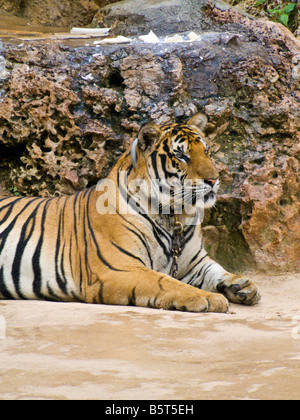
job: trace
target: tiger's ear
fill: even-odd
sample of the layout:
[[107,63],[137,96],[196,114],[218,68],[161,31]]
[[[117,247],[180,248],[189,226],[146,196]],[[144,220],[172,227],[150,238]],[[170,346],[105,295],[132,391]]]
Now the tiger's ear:
[[187,124],[190,125],[192,125],[199,129],[202,132],[204,132],[208,122],[208,120],[207,116],[203,113],[198,113],[189,120]]
[[151,150],[154,144],[160,139],[161,135],[161,131],[159,127],[153,123],[148,123],[143,126],[140,130],[139,134],[138,135],[138,146],[141,151]]

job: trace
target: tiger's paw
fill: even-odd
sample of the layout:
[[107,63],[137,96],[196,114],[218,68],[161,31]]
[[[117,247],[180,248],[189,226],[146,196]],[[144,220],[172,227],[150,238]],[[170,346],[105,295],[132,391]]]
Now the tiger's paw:
[[221,294],[202,291],[203,290],[199,290],[196,295],[192,297],[185,303],[184,308],[178,306],[177,309],[190,311],[191,312],[208,312],[223,313],[227,313],[229,308],[229,303],[225,296]]
[[225,278],[221,280],[217,288],[218,291],[226,296],[229,301],[233,303],[248,305],[254,305],[258,303],[261,297],[261,296],[256,285],[250,281],[247,277],[230,274],[224,276]]
[[226,297],[221,294],[215,293],[211,293],[209,297],[207,299],[208,306],[206,312],[226,313],[228,312],[229,308],[229,303]]

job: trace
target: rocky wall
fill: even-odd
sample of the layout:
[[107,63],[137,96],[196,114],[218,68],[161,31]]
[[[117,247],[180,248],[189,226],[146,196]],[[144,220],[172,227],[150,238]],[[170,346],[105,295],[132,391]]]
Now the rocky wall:
[[206,17],[219,31],[203,32],[200,40],[192,43],[158,44],[145,44],[138,42],[132,44],[96,47],[92,45],[74,47],[67,44],[43,42],[1,43],[0,48],[0,181],[4,189],[10,189],[15,194],[52,196],[72,193],[93,184],[106,175],[114,163],[136,136],[140,126],[150,119],[159,123],[173,121],[185,121],[197,111],[205,112],[209,120],[206,133],[210,140],[222,182],[220,198],[216,208],[208,212],[204,229],[207,247],[212,255],[230,270],[262,269],[268,271],[300,270],[300,190],[299,185],[300,135],[300,44],[282,26],[271,23],[256,22],[232,9],[225,10],[212,6],[206,8]]
[[6,11],[16,16],[24,18],[33,24],[37,24],[60,27],[85,26],[90,24],[99,8],[103,7],[117,0],[0,0],[0,10]]

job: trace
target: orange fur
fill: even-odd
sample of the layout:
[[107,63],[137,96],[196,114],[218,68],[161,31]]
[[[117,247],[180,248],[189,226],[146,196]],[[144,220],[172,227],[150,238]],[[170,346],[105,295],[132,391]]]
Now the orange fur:
[[174,179],[178,184],[184,178],[193,182],[203,180],[209,191],[206,196],[207,206],[214,204],[218,174],[211,159],[208,155],[201,124],[197,115],[186,125],[170,125],[158,127],[153,124],[144,126],[139,133],[136,155],[137,167],[134,171],[130,150],[125,153],[110,173],[108,180],[118,185],[116,201],[109,204],[110,214],[99,214],[98,204],[105,191],[95,187],[72,196],[51,199],[17,198],[3,198],[0,202],[0,299],[46,299],[60,301],[77,301],[118,305],[132,305],[200,312],[206,311],[225,312],[229,309],[226,297],[241,303],[254,304],[260,299],[255,286],[246,279],[229,274],[208,257],[203,247],[200,225],[190,227],[186,225],[187,216],[184,212],[178,217],[184,228],[186,245],[180,258],[178,279],[172,278],[170,272],[174,234],[172,226],[166,227],[166,221],[172,219],[172,215],[167,217],[149,212],[149,197],[144,198],[142,205],[147,210],[146,214],[133,213],[123,215],[120,209],[123,202],[131,193],[119,180],[125,173],[129,184],[136,179],[143,180],[149,188],[154,177]]

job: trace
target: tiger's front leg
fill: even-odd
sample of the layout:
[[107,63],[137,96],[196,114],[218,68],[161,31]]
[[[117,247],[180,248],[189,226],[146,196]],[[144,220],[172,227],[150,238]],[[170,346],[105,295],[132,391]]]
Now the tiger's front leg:
[[248,305],[254,305],[260,301],[260,295],[257,286],[246,277],[241,275],[236,275],[228,272],[221,266],[210,258],[204,248],[198,257],[198,263],[193,261],[194,266],[191,268],[187,267],[187,273],[180,278],[181,281],[206,291],[223,294],[230,302]]
[[211,260],[210,259],[209,268],[203,279],[202,289],[211,291],[215,291],[222,294],[227,297],[228,300],[233,303],[248,305],[254,305],[258,303],[261,297],[257,287],[253,282],[251,282],[247,276],[237,275],[227,272],[217,263]]
[[222,294],[212,293],[192,287],[177,280],[167,275],[145,268],[116,273],[112,272],[103,275],[91,285],[87,286],[85,292],[85,301],[88,303],[95,303],[115,305],[126,305],[148,307],[160,309],[175,310],[194,312],[213,312],[226,313],[228,310],[228,301]]
[[258,303],[261,297],[257,287],[254,283],[249,280],[247,276],[235,275],[230,273],[226,273],[220,281],[217,286],[217,291],[223,294],[227,297],[230,302],[241,304],[250,305],[254,305]]

